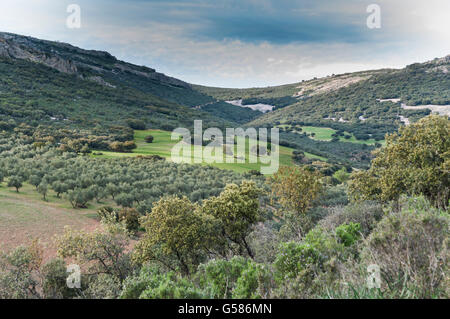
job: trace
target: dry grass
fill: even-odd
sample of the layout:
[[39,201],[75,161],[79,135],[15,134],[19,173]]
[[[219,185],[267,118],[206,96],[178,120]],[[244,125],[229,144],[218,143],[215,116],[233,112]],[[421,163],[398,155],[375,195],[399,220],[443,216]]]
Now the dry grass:
[[30,244],[33,239],[38,239],[44,250],[44,261],[56,255],[56,249],[54,241],[54,236],[63,233],[65,226],[69,226],[74,229],[92,231],[100,226],[99,222],[96,218],[96,213],[95,209],[77,210],[69,208],[65,200],[50,196],[49,202],[44,202],[36,193],[31,186],[25,186],[18,195],[12,190],[3,186],[0,189],[0,251],[7,251],[21,245]]

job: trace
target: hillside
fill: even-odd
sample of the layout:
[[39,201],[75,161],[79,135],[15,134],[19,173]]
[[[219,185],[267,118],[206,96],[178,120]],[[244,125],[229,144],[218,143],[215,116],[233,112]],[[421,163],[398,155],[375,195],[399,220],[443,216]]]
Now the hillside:
[[[130,118],[142,119],[151,128],[168,128],[182,124],[188,127],[193,118],[201,118],[220,127],[227,122],[255,125],[291,124],[300,121],[321,126],[329,124],[345,127],[355,124],[383,124],[383,128],[374,128],[383,133],[396,129],[401,122],[400,115],[413,121],[430,113],[427,109],[411,108],[420,105],[450,105],[450,81],[448,71],[450,67],[450,56],[420,64],[414,64],[400,70],[385,69],[336,75],[281,86],[262,88],[238,89],[214,88],[190,84],[157,72],[152,68],[134,65],[117,59],[107,52],[81,49],[69,44],[37,39],[30,37],[0,32],[0,67],[3,74],[0,85],[1,113],[7,116],[3,121],[12,120],[19,122],[35,119],[52,123],[53,118],[69,119],[73,122],[94,125],[95,120],[123,124],[123,119]],[[275,106],[275,111],[266,114],[222,102],[241,99],[243,105],[261,103]],[[30,73],[37,78],[31,82]],[[409,107],[401,108],[401,103]]]
[[214,88],[201,86],[193,86],[197,90],[221,100],[232,100],[243,99],[243,104],[264,103],[275,106],[275,111],[266,114],[249,123],[249,126],[259,126],[287,124],[313,125],[345,130],[353,132],[367,128],[373,134],[383,135],[387,132],[395,131],[402,123],[413,122],[435,110],[439,110],[443,114],[447,114],[450,107],[450,54],[446,57],[423,63],[417,63],[400,70],[386,69],[343,74],[286,85],[263,88],[237,89]]
[[211,126],[231,125],[225,115],[221,118],[193,107],[198,105],[215,102],[213,98],[193,90],[189,84],[157,72],[153,69],[134,65],[118,60],[107,52],[80,49],[68,44],[48,41],[6,33],[0,33],[0,112],[1,116],[0,129],[10,129],[24,123],[33,127],[44,125],[69,128],[91,129],[99,125],[103,131],[98,134],[110,134],[106,127],[119,125],[127,127],[127,119],[138,119],[144,121],[146,127],[172,129],[179,126],[188,127],[192,126],[193,120],[201,118]]
[[[35,142],[55,142],[79,150],[85,145],[93,150],[107,150],[114,141],[133,141],[133,130],[158,129],[170,131],[177,127],[191,128],[195,119],[203,119],[205,127],[236,127],[241,126],[280,127],[282,145],[326,159],[329,163],[360,168],[368,167],[371,159],[371,151],[382,143],[386,133],[396,131],[400,125],[411,123],[435,110],[447,112],[450,101],[449,56],[424,63],[411,65],[401,70],[386,69],[337,75],[274,87],[242,89],[214,88],[190,84],[157,72],[149,67],[134,65],[117,59],[107,52],[81,49],[71,45],[7,33],[0,33],[0,130],[15,131],[32,137]],[[225,102],[240,100],[238,105],[248,106],[263,104],[274,107],[272,112],[265,113]],[[310,133],[322,129],[332,132],[328,139],[321,140]],[[304,128],[312,128],[309,134]]]
[[[70,45],[0,32],[0,299],[177,299],[178,315],[251,314],[262,314],[261,309],[272,304],[260,301],[250,310],[251,300],[272,299],[375,299],[392,298],[449,299],[448,245],[450,225],[450,120],[446,116],[427,115],[433,110],[448,114],[450,93],[448,70],[450,56],[399,70],[386,69],[337,75],[276,87],[244,89],[222,89],[193,85],[157,72],[153,69],[120,61],[108,53],[77,48]],[[223,299],[224,307],[197,306],[189,300]],[[203,129],[217,127],[228,131],[208,130],[199,141],[201,131],[191,130],[195,120],[203,119]],[[232,137],[227,128],[250,128],[246,137],[236,131]],[[253,128],[279,128],[266,135],[262,129],[252,138]],[[191,129],[173,131],[179,126]],[[177,309],[166,308],[169,314]]]

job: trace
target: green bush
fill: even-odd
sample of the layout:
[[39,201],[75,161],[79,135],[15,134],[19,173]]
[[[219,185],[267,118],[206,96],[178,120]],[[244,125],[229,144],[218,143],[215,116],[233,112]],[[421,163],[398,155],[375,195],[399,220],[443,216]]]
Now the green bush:
[[340,241],[344,246],[348,247],[352,245],[359,240],[360,236],[361,227],[360,224],[351,222],[348,224],[343,224],[336,228],[336,234]]
[[147,265],[143,267],[138,275],[128,277],[124,282],[123,286],[124,288],[120,297],[124,299],[198,299],[206,297],[202,291],[195,287],[193,283],[186,279],[179,276],[173,272],[164,273],[154,266]]
[[232,296],[236,299],[254,299],[269,298],[272,287],[273,286],[271,272],[269,268],[266,265],[253,262],[250,262],[240,276],[237,281]]
[[249,260],[239,256],[235,256],[231,260],[217,259],[219,260],[214,259],[205,264],[201,264],[198,269],[196,276],[197,277],[201,287],[209,291],[211,296],[214,298],[222,299],[220,298],[228,299],[232,297],[232,293],[238,279],[249,264]]

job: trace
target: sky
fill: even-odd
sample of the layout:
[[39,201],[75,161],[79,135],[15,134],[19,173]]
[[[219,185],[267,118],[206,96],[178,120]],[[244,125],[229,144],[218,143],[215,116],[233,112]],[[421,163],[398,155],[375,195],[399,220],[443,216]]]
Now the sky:
[[[119,59],[136,64],[148,66],[166,74],[191,83],[221,87],[261,87],[291,83],[327,75],[381,68],[400,68],[412,63],[425,61],[450,54],[450,0],[214,0],[0,0],[0,31],[9,32],[50,40],[65,42],[84,48],[108,51]],[[68,28],[66,22],[71,13],[66,10],[70,4],[77,4],[80,9],[81,28]],[[368,28],[367,19],[374,13],[366,10],[373,3],[380,7],[380,28]]]

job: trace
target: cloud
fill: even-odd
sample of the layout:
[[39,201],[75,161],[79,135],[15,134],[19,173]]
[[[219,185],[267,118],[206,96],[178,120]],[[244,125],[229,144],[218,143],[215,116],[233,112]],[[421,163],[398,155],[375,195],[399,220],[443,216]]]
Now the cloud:
[[[335,0],[331,1],[319,0],[169,0],[159,1],[137,0],[99,0],[94,2],[86,0],[40,0],[32,1],[17,0],[0,2],[0,30],[67,42],[84,48],[106,50],[121,59],[155,68],[160,71],[190,82],[208,85],[235,87],[264,86],[295,82],[317,76],[384,67],[401,67],[406,64],[430,59],[450,53],[450,28],[448,16],[450,1],[429,0],[425,3],[418,0]],[[82,8],[82,29],[70,30],[65,27],[66,5],[77,2]],[[381,6],[382,29],[369,30],[366,25],[367,6],[375,2]]]

